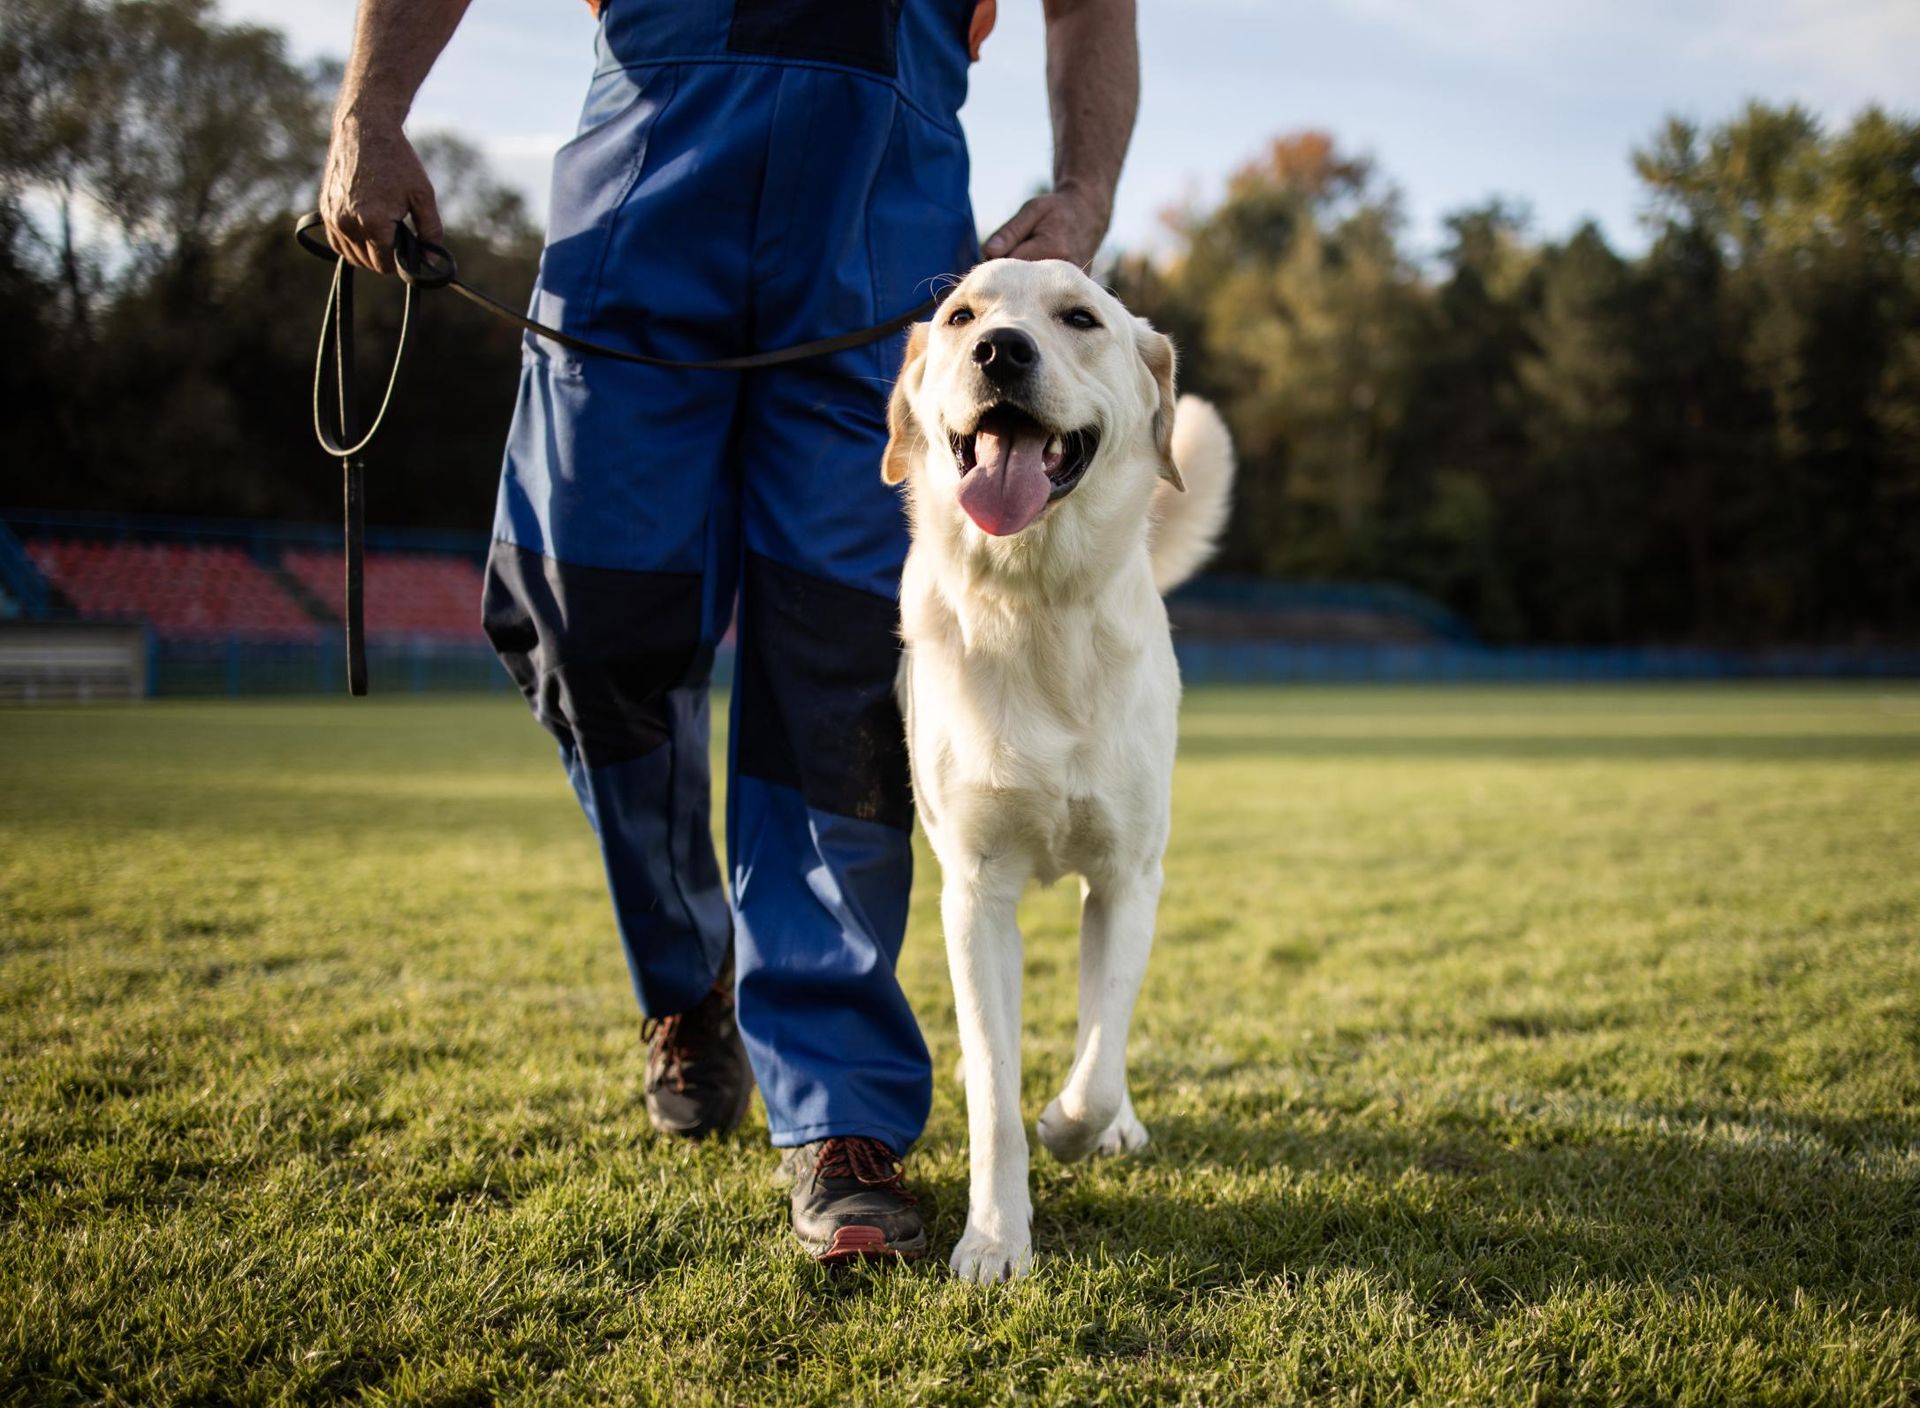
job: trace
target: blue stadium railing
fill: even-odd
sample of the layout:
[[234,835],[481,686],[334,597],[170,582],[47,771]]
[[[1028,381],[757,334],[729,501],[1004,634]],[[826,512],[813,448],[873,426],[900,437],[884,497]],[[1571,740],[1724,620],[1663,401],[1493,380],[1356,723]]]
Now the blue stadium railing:
[[[194,639],[154,639],[149,652],[149,693],[159,696],[330,694],[344,690],[345,652],[339,631],[321,632],[311,641],[263,641],[234,638]],[[379,694],[460,691],[507,691],[513,687],[509,676],[485,643],[450,642],[434,638],[370,641],[367,650],[371,691]]]
[[1752,650],[1644,647],[1598,647],[1468,646],[1445,642],[1430,644],[1330,644],[1271,641],[1175,641],[1184,681],[1190,685],[1275,683],[1330,684],[1685,681],[1779,679],[1920,678],[1920,651],[1813,647]]
[[[1777,679],[1920,678],[1920,651],[1829,649],[1728,650],[1583,647],[1467,647],[1455,645],[1361,645],[1266,642],[1175,641],[1183,678],[1188,685],[1285,683],[1333,684],[1693,681]],[[155,640],[150,656],[151,692],[161,696],[332,693],[343,688],[343,648],[336,632],[312,642],[201,641]],[[512,683],[488,647],[422,639],[373,643],[368,649],[373,692],[508,691]],[[731,681],[731,649],[724,647],[715,664],[717,685]]]
[[1264,579],[1228,576],[1204,576],[1184,584],[1169,597],[1170,606],[1192,605],[1227,611],[1340,612],[1363,613],[1404,622],[1426,637],[1463,646],[1480,645],[1479,636],[1467,622],[1435,600],[1411,588],[1395,583]]
[[0,519],[0,590],[10,605],[10,614],[16,613],[29,619],[44,617],[50,609],[51,595],[46,581],[4,519]]

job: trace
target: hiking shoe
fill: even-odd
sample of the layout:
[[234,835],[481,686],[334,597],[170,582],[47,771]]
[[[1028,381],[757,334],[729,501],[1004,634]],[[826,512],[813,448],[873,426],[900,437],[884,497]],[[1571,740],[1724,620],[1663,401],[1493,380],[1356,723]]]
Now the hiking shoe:
[[833,1264],[864,1258],[916,1259],[926,1253],[928,1241],[915,1196],[904,1187],[901,1161],[879,1140],[856,1136],[834,1136],[785,1151],[779,1174],[791,1182],[792,1230],[817,1261]]
[[649,1044],[644,1097],[649,1119],[655,1130],[692,1139],[733,1131],[743,1119],[755,1084],[735,1018],[733,988],[734,963],[730,954],[713,986],[696,1006],[683,1013],[646,1021],[642,1030]]

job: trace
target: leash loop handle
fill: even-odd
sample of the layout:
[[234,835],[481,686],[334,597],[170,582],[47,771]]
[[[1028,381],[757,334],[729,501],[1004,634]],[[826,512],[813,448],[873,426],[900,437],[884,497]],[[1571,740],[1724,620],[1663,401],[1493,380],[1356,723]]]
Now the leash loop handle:
[[[296,238],[309,253],[334,261],[333,276],[323,314],[315,365],[313,417],[315,436],[324,451],[342,464],[343,482],[344,592],[343,617],[349,695],[364,698],[369,692],[365,631],[364,569],[365,553],[365,463],[361,453],[379,430],[391,400],[410,322],[414,283],[408,279],[403,302],[400,333],[381,406],[364,436],[355,434],[356,411],[352,396],[355,379],[353,268],[324,243],[324,228],[316,215],[303,220],[296,228]],[[338,436],[329,430],[321,411],[329,340],[333,345]],[[409,261],[417,260],[417,250],[409,249]]]
[[[324,311],[315,368],[313,409],[315,437],[323,450],[336,459],[347,460],[358,456],[378,433],[391,402],[408,335],[414,288],[408,285],[403,298],[400,331],[384,392],[377,412],[367,430],[355,440],[351,428],[350,401],[353,381],[352,330],[353,268],[343,259],[338,259]],[[337,436],[325,425],[321,410],[329,334],[333,345],[340,430]]]
[[[428,291],[453,285],[459,277],[457,263],[449,248],[419,236],[404,221],[396,223],[394,249],[396,269],[402,281],[412,287]],[[331,263],[340,257],[327,241],[324,217],[316,210],[301,217],[294,229],[295,238],[304,250],[315,257]]]
[[[343,472],[343,505],[344,579],[343,616],[349,696],[362,697],[368,693],[364,606],[364,461],[358,452],[371,437],[371,431],[349,451],[338,456]],[[355,377],[355,344],[353,338],[353,282],[351,269],[342,259],[336,266],[327,315],[323,320],[320,357],[324,362],[328,317],[333,325],[340,439],[353,440],[356,410],[351,395]],[[324,434],[319,415],[319,372],[316,368],[315,432]]]

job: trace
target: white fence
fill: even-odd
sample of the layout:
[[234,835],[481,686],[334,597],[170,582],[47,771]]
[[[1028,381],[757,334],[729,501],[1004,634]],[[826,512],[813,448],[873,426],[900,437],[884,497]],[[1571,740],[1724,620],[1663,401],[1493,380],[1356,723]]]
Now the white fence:
[[77,702],[138,699],[147,695],[150,660],[150,636],[144,625],[0,620],[0,703]]

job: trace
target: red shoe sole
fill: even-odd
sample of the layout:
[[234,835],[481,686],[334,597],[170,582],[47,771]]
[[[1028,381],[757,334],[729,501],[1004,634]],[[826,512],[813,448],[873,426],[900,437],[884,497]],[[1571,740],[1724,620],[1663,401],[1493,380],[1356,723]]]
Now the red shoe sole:
[[883,1231],[875,1226],[849,1225],[837,1229],[830,1244],[822,1251],[815,1253],[815,1260],[824,1264],[843,1264],[851,1261],[882,1258],[908,1260],[917,1258],[922,1251],[897,1248],[889,1244]]

